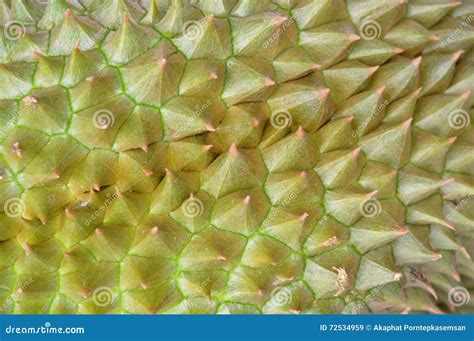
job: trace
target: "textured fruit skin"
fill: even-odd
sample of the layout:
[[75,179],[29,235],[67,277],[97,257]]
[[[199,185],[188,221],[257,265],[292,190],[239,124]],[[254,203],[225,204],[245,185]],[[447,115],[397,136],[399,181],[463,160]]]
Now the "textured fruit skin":
[[0,312],[21,314],[132,313],[200,314],[399,313],[473,313],[474,281],[474,132],[471,121],[474,101],[474,1],[445,1],[267,0],[261,1],[237,0],[50,1],[0,0],[0,191]]

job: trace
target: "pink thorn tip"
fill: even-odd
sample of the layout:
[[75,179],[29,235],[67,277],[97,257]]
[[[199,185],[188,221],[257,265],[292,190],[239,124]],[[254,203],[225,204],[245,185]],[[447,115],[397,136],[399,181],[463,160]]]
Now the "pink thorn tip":
[[65,214],[67,218],[71,219],[75,218],[75,214],[70,210],[68,209],[70,208],[65,208]]
[[144,175],[147,177],[149,177],[153,175],[153,171],[149,170],[144,170]]
[[440,37],[436,35],[432,35],[431,37],[431,41],[439,41],[440,39]]
[[385,91],[386,87],[384,86],[382,86],[378,88],[377,87],[376,92],[377,94],[382,95]]
[[210,132],[215,132],[216,130],[212,124],[210,123],[205,123],[205,125],[204,125],[206,130]]
[[75,44],[74,49],[76,50],[80,50],[80,41],[78,40]]
[[213,145],[211,144],[209,145],[204,145],[203,147],[205,151],[208,151],[213,148]]
[[229,149],[229,152],[231,156],[237,156],[239,153],[237,147],[235,143],[232,143]]
[[264,82],[264,85],[268,87],[268,86],[272,86],[275,85],[275,81],[270,78],[266,78]]
[[20,294],[24,293],[24,289],[23,288],[19,288],[18,287],[17,292]]
[[370,67],[368,70],[370,75],[374,74],[379,68],[379,66],[373,66],[375,67]]
[[396,176],[398,174],[398,170],[397,169],[393,169],[391,172],[392,176]]
[[330,89],[329,88],[325,88],[319,91],[320,97],[320,98],[323,102],[328,96],[330,92]]
[[438,253],[432,253],[431,258],[434,261],[438,260],[442,258],[442,255]]
[[321,67],[321,65],[316,63],[312,63],[310,66],[311,69],[316,69]]
[[165,168],[165,176],[170,177],[174,176],[173,175],[173,173],[167,168]]
[[300,221],[304,222],[307,218],[309,215],[309,214],[305,212],[305,213],[302,214],[299,218]]
[[379,192],[376,190],[367,194],[367,197],[372,198]]
[[394,53],[399,54],[403,53],[404,51],[404,49],[400,48],[395,48],[394,51]]
[[95,231],[96,235],[101,236],[103,235],[103,233],[101,229],[100,228],[96,228]]
[[301,310],[299,309],[289,309],[289,313],[290,312],[294,314],[300,314],[301,312]]
[[457,7],[461,5],[463,3],[461,2],[453,2],[448,5],[452,7]]
[[279,26],[286,22],[288,19],[288,18],[284,16],[280,16],[278,17],[277,17],[272,20],[275,25]]
[[224,255],[220,254],[219,253],[216,257],[217,260],[225,261],[226,259],[226,257]]
[[356,147],[358,148],[355,148],[352,152],[353,157],[358,157],[360,153],[361,149],[361,147]]
[[402,5],[408,2],[406,1],[408,0],[399,0],[399,4]]
[[206,19],[209,23],[213,23],[215,19],[214,15],[210,15],[206,17]]
[[254,118],[256,117],[252,118],[252,125],[256,128],[260,125],[260,121],[256,118]]
[[403,226],[397,226],[395,230],[402,234],[405,234],[409,232],[409,229]]
[[454,143],[457,139],[457,136],[453,136],[453,137],[448,138],[448,144],[450,144],[450,145]]
[[354,116],[350,116],[346,118],[347,122],[350,123],[354,120]]
[[454,53],[453,52],[453,57],[454,61],[457,61],[465,52],[464,50],[460,50],[458,51]]
[[92,189],[96,191],[100,191],[100,185],[97,183],[96,183],[92,185]]
[[353,42],[357,41],[361,39],[361,37],[355,34],[351,33],[349,33],[348,36],[349,41]]
[[44,217],[40,217],[40,222],[41,220],[42,225],[46,225],[47,223],[47,219]]
[[158,234],[159,230],[159,227],[158,226],[154,226],[150,231],[151,234],[154,235]]
[[454,273],[452,277],[458,282],[462,281],[461,280],[461,275],[458,273]]
[[422,57],[420,56],[416,58],[411,61],[411,64],[416,68],[418,68],[421,62]]
[[148,288],[148,284],[146,282],[142,281],[141,280],[140,284],[143,289],[147,289]]
[[423,88],[424,87],[419,87],[421,88],[416,89],[414,93],[413,92],[413,96],[418,97],[420,94]]
[[129,21],[129,16],[127,12],[124,12],[123,17],[123,21],[124,23],[128,23]]
[[442,225],[454,231],[457,230],[452,225],[446,222],[441,223],[444,224]]
[[55,179],[59,179],[61,178],[60,174],[56,171],[54,172],[53,173],[52,178]]
[[69,9],[67,9],[66,12],[65,17],[68,18],[73,18],[74,16],[71,10]]
[[158,59],[158,64],[160,67],[164,67],[166,65],[167,61],[167,59],[163,57],[163,59],[162,57],[159,61]]
[[413,120],[413,118],[411,118],[407,119],[402,125],[402,128],[405,133],[407,133],[410,127]]
[[300,125],[296,132],[296,136],[299,138],[303,138],[305,135],[305,133],[302,127]]
[[306,171],[301,171],[301,173],[299,174],[301,178],[305,179],[307,176],[307,175]]
[[247,205],[250,203],[250,199],[251,199],[249,195],[247,195],[244,200],[244,204]]
[[218,76],[215,72],[211,72],[209,78],[210,80],[214,80],[218,78]]
[[470,90],[463,92],[460,97],[462,100],[466,100],[470,97],[471,93],[471,90]]
[[456,179],[452,178],[447,178],[449,179],[444,179],[440,181],[440,185],[443,186],[444,186],[454,181]]
[[148,151],[148,145],[147,144],[143,144],[141,147],[141,148],[146,154]]

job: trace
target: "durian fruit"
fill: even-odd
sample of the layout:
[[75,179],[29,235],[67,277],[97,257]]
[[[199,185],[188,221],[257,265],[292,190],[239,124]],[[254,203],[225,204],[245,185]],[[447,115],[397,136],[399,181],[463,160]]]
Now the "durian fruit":
[[472,126],[474,95],[474,2],[470,0],[369,0],[207,0],[105,0],[0,0],[0,308],[2,313],[36,314],[117,313],[213,314],[386,313],[474,313],[474,242],[474,131]]

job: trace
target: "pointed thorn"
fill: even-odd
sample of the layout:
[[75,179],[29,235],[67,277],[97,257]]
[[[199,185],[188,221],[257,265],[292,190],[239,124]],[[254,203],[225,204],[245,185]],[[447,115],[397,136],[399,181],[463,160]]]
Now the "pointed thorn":
[[395,54],[400,54],[404,52],[404,49],[400,48],[395,48],[394,51]]
[[448,144],[452,145],[457,139],[457,136],[453,136],[453,137],[448,138]]
[[35,104],[39,103],[38,102],[38,99],[36,97],[32,96],[26,96],[23,100],[24,104],[28,106]]
[[144,170],[144,175],[147,177],[149,177],[153,175],[153,171],[149,170],[144,169],[146,170]]
[[464,92],[460,95],[460,98],[465,101],[466,100],[470,97],[471,94],[471,90],[469,90]]
[[95,230],[95,234],[98,236],[103,236],[103,232],[100,228],[96,228]]
[[464,255],[467,259],[471,260],[472,259],[470,255],[467,251],[465,247],[461,247],[460,250]]
[[79,51],[80,49],[80,41],[79,40],[75,43],[74,48],[74,50]]
[[296,132],[296,136],[301,139],[304,138],[305,134],[305,133],[302,127],[300,125]]
[[289,309],[289,313],[290,312],[294,314],[300,314],[301,312],[301,310],[299,309]]
[[166,65],[167,61],[167,59],[163,57],[164,58],[159,59],[157,62],[158,65],[162,68]]
[[463,3],[461,2],[451,2],[453,3],[449,3],[449,6],[453,7],[457,7],[461,5]]
[[22,288],[18,288],[17,291],[19,294],[23,294],[24,293],[24,289]]
[[449,178],[445,179],[442,179],[440,182],[440,186],[444,186],[454,181],[456,179],[454,178]]
[[39,218],[42,224],[42,225],[46,225],[47,223],[47,218],[43,216],[42,216]]
[[215,72],[211,72],[209,78],[210,80],[214,80],[218,78],[218,76]]
[[398,174],[398,170],[397,169],[393,169],[391,172],[392,176],[396,176]]
[[100,191],[100,184],[96,183],[94,184],[93,184],[92,188],[94,189],[92,190],[98,191],[96,192]]
[[244,204],[247,205],[250,203],[251,198],[248,194],[244,199]]
[[453,60],[456,61],[466,52],[464,50],[460,50],[454,53],[453,54]]
[[307,172],[303,170],[304,171],[301,171],[299,175],[302,179],[306,179],[307,177]]
[[431,259],[434,261],[436,261],[442,258],[442,255],[438,253],[432,253],[431,255]]
[[264,85],[268,87],[271,86],[275,85],[275,81],[270,78],[265,78]]
[[360,36],[352,33],[349,33],[348,36],[349,41],[354,42],[360,40],[361,38]]
[[214,15],[210,15],[206,17],[206,20],[210,23],[214,23],[215,17]]
[[159,227],[158,226],[154,226],[150,231],[150,234],[155,235],[157,235],[159,231]]
[[230,155],[234,157],[239,155],[239,153],[235,143],[232,143],[229,149],[229,151]]
[[455,227],[452,225],[448,223],[443,221],[442,225],[454,231],[456,231]]
[[361,147],[359,147],[355,148],[352,152],[352,156],[355,158],[357,158],[359,156],[361,149]]
[[423,88],[424,87],[421,87],[419,88],[413,92],[413,96],[418,97],[420,94]]
[[140,285],[143,289],[147,290],[145,289],[148,289],[149,286],[148,285],[145,281],[142,280],[140,283]]
[[77,216],[68,208],[65,208],[65,216],[69,219],[73,219]]
[[61,178],[60,174],[56,171],[54,173],[53,171],[52,178],[55,179],[59,179]]
[[311,69],[317,69],[321,67],[321,65],[316,63],[312,63],[310,66]]
[[142,150],[146,153],[148,153],[148,145],[147,144],[143,144],[141,147]]
[[354,120],[354,116],[350,116],[346,118],[346,120],[349,124],[350,123]]
[[226,257],[224,255],[220,254],[219,253],[216,257],[217,260],[225,261],[226,259]]
[[214,132],[217,130],[214,127],[211,123],[205,123],[204,128],[205,126],[206,131],[210,132]]
[[165,176],[168,177],[173,177],[173,173],[167,168],[165,168]]
[[330,89],[329,88],[325,88],[319,91],[319,97],[321,101],[323,101],[327,99],[330,92]]
[[299,218],[299,220],[303,222],[308,218],[309,214],[305,212],[305,213],[302,214]]
[[386,87],[384,86],[382,86],[376,89],[376,93],[379,95],[382,95],[385,91]]
[[74,16],[71,10],[69,9],[67,9],[65,14],[65,18],[69,18],[68,19],[75,17]]
[[432,35],[430,39],[432,40],[430,41],[439,41],[440,39],[440,37],[436,35]]
[[213,148],[213,145],[211,144],[207,145],[204,145],[203,147],[205,151],[208,151]]
[[129,22],[129,16],[127,12],[124,12],[123,17],[123,22],[124,24]]
[[409,232],[409,229],[403,226],[399,226],[394,229],[401,234],[401,235],[406,234]]
[[95,79],[95,77],[94,76],[90,76],[86,78],[86,81],[90,83],[94,81]]
[[399,281],[402,277],[402,274],[400,273],[394,273],[393,278],[395,281]]
[[368,193],[367,192],[367,197],[369,198],[373,198],[378,192],[376,189],[375,191]]
[[409,129],[410,129],[413,118],[411,118],[407,119],[402,125],[402,128],[405,134],[408,133]]
[[288,20],[288,18],[284,16],[279,16],[272,19],[273,24],[277,26],[281,26],[283,24]]
[[373,66],[375,67],[371,67],[367,70],[369,71],[369,75],[371,75],[375,73],[379,68],[381,66]]
[[418,68],[421,62],[422,56],[420,56],[416,58],[411,61],[411,64],[416,68]]

